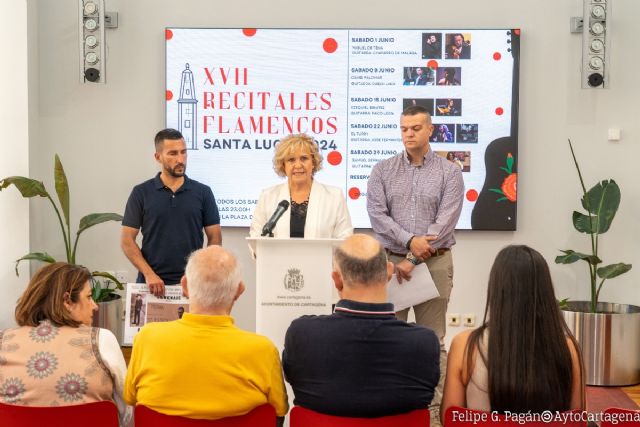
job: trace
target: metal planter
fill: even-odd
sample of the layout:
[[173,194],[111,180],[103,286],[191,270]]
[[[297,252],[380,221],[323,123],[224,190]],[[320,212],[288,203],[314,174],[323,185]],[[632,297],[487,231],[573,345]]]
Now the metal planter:
[[112,293],[113,299],[98,303],[99,310],[93,314],[93,319],[92,326],[110,330],[115,336],[120,344],[122,345],[124,324],[123,319],[123,308],[121,295],[113,294]]
[[597,303],[597,313],[590,313],[590,301],[574,301],[567,303],[567,308],[562,310],[566,324],[580,345],[584,362],[586,376],[585,381],[587,385],[608,386],[616,386],[631,385],[640,383],[640,307],[632,305],[608,303]]

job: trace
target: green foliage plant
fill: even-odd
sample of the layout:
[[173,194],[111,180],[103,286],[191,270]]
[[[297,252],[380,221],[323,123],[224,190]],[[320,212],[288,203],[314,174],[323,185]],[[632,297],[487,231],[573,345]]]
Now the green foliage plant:
[[602,262],[599,253],[599,236],[608,231],[620,204],[621,194],[619,187],[613,179],[600,181],[587,191],[583,179],[570,139],[569,146],[578,175],[583,193],[581,200],[582,207],[586,210],[586,214],[574,210],[572,219],[574,227],[578,232],[588,234],[590,238],[591,246],[591,253],[582,253],[569,249],[560,251],[565,255],[557,256],[555,260],[556,264],[570,264],[580,260],[585,261],[589,267],[591,296],[590,305],[590,311],[596,314],[600,292],[605,281],[618,276],[627,272],[632,268],[632,264],[619,263],[601,266]]
[[[77,246],[81,233],[94,226],[109,221],[122,221],[122,216],[115,213],[95,213],[84,216],[80,221],[79,226],[73,237],[71,233],[70,220],[70,193],[67,178],[62,164],[58,155],[55,155],[54,174],[55,188],[59,205],[58,207],[42,182],[28,177],[16,176],[7,177],[0,180],[0,191],[12,185],[16,187],[24,198],[42,197],[48,199],[58,219],[65,249],[66,261],[72,264],[76,263]],[[92,296],[95,302],[110,300],[115,289],[124,290],[123,284],[111,274],[103,271],[93,271],[92,276]],[[24,260],[35,260],[50,263],[57,261],[46,252],[31,252],[16,260],[15,271],[18,276],[18,264]],[[110,284],[114,284],[113,289]]]

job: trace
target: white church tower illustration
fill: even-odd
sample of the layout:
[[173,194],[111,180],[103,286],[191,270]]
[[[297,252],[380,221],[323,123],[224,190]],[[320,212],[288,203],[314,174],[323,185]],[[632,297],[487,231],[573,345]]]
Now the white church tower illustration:
[[195,98],[195,91],[193,74],[187,62],[185,69],[182,73],[180,89],[180,95],[178,101],[178,115],[179,131],[183,134],[186,145],[188,149],[198,149],[197,144],[197,101]]

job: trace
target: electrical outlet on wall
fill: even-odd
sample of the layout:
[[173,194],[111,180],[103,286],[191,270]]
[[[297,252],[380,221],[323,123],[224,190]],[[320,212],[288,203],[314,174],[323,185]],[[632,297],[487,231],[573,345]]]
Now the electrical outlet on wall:
[[471,313],[468,313],[463,315],[463,325],[466,327],[474,327],[476,323],[476,318],[475,314]]
[[448,326],[460,326],[461,322],[460,318],[460,314],[456,313],[448,313],[446,317]]

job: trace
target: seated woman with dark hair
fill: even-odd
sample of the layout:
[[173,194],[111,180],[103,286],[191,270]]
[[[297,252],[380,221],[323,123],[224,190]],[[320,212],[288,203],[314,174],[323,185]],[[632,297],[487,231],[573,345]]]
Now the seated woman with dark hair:
[[44,266],[35,273],[18,302],[15,313],[16,321],[19,327],[0,331],[0,403],[24,406],[58,406],[75,405],[111,399],[118,407],[121,425],[128,425],[131,419],[131,409],[122,400],[123,384],[126,373],[126,365],[116,337],[108,330],[91,327],[93,314],[98,308],[91,295],[90,273],[85,267],[59,262]]
[[453,339],[448,358],[446,378],[441,408],[442,420],[448,407],[456,406],[479,410],[518,413],[585,409],[585,399],[583,367],[578,345],[566,326],[558,307],[548,266],[541,254],[526,246],[507,246],[498,253],[490,273],[485,314],[483,324],[477,329],[460,333]]

